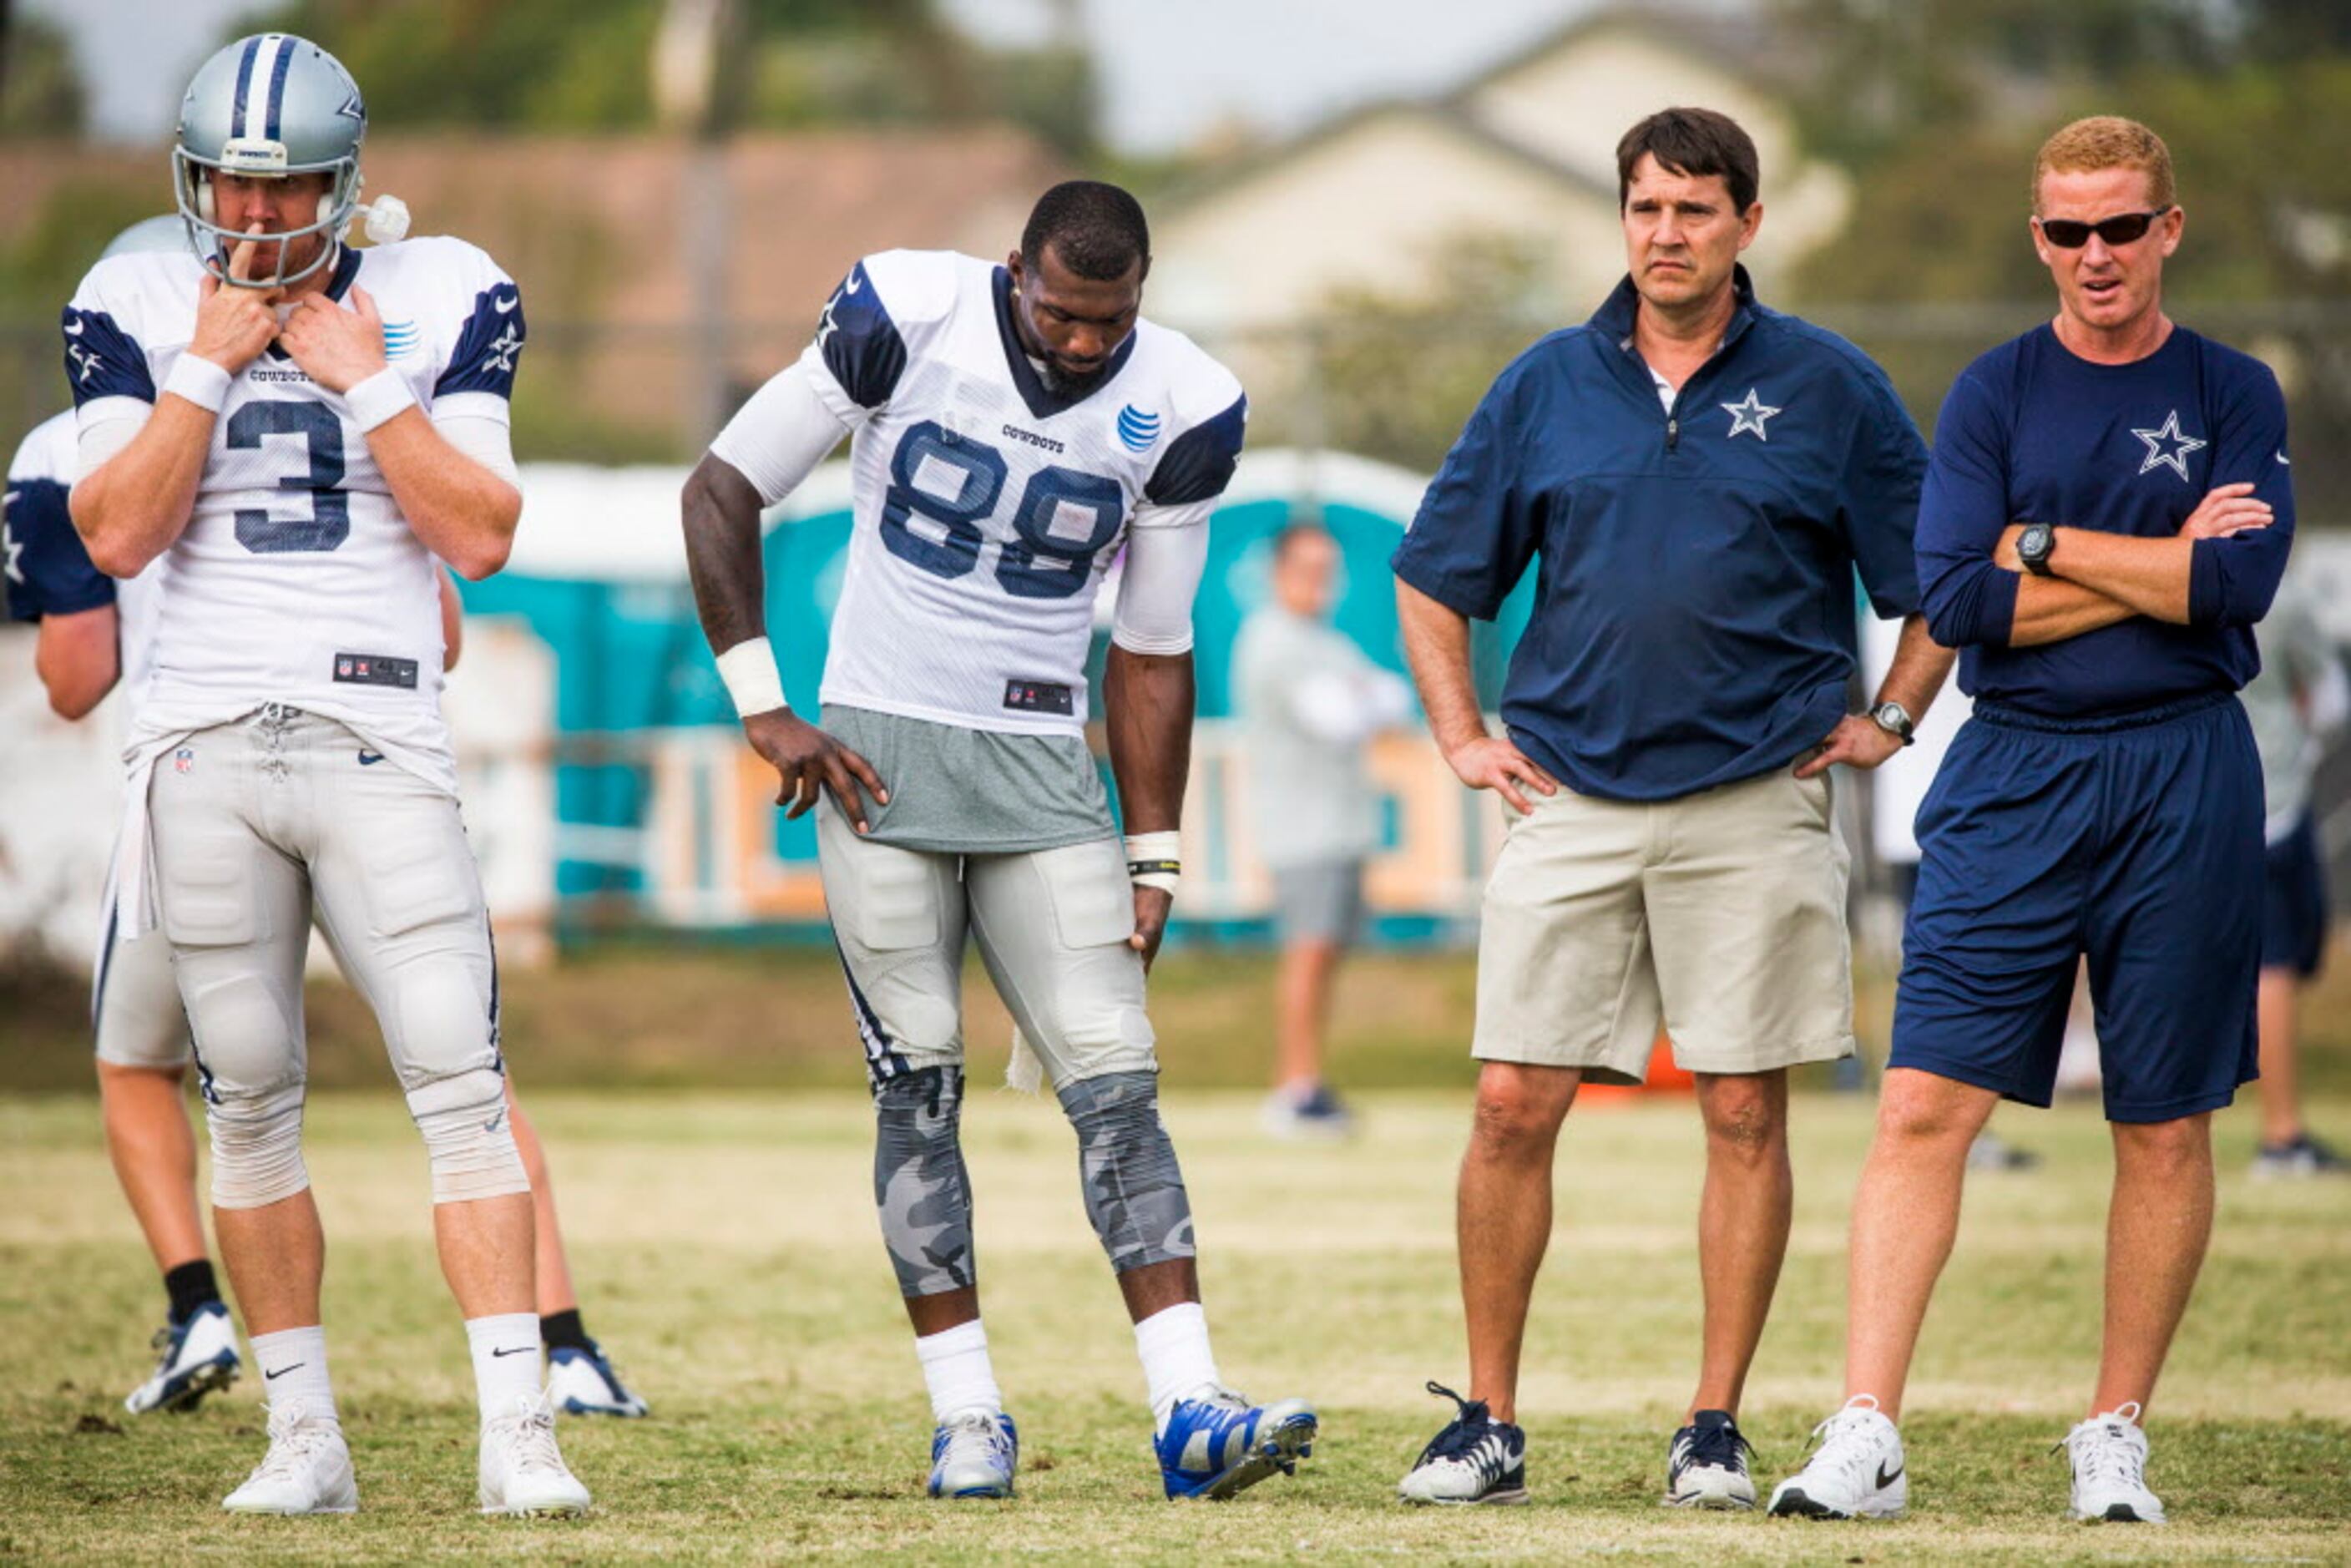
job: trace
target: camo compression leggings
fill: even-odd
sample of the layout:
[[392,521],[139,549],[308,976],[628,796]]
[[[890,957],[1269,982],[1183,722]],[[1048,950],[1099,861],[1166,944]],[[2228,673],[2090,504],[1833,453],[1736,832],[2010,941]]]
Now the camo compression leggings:
[[[878,1126],[874,1183],[884,1238],[904,1297],[930,1295],[969,1287],[976,1280],[970,1186],[958,1141],[965,1079],[959,1067],[934,1067],[884,1080],[874,1088]],[[1155,1073],[1132,1071],[1071,1082],[1059,1095],[1078,1136],[1084,1202],[1115,1272],[1195,1255],[1192,1218],[1176,1158],[1158,1113]]]

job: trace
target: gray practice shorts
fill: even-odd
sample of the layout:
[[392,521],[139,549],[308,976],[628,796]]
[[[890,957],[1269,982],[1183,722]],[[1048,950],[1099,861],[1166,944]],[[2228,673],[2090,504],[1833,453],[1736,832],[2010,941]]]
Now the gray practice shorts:
[[1109,1073],[1156,1070],[1153,1033],[1144,1011],[1144,978],[1140,955],[1126,945],[1134,928],[1134,891],[1117,838],[1025,852],[963,855],[910,850],[862,838],[842,820],[828,796],[817,807],[820,866],[829,910],[873,1082],[963,1061],[962,968],[967,936],[976,942],[990,978],[1055,1089]]
[[196,733],[154,769],[149,797],[156,898],[209,1099],[259,1096],[305,1081],[307,1072],[302,982],[313,916],[377,1019],[402,1090],[413,1092],[443,1078],[503,1065],[497,1044],[496,967],[479,875],[455,798],[379,756],[339,722],[280,707]]
[[1363,863],[1350,860],[1276,868],[1272,871],[1277,933],[1281,944],[1330,943],[1348,946],[1359,938],[1364,919]]

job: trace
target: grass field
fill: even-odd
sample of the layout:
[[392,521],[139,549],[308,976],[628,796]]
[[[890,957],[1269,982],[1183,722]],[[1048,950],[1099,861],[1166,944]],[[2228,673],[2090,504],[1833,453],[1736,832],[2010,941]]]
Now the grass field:
[[[7,1347],[0,1410],[0,1557],[64,1558],[869,1560],[1539,1560],[1579,1552],[1721,1562],[2345,1560],[2351,1482],[2351,1185],[2255,1186],[2243,1177],[2247,1114],[2226,1124],[2220,1235],[2157,1411],[2153,1477],[2178,1522],[2162,1532],[2065,1524],[2065,1464],[2047,1450],[2079,1412],[2095,1354],[2105,1134],[2085,1107],[2008,1123],[2049,1158],[2038,1173],[1976,1178],[1959,1255],[1929,1324],[1908,1423],[1915,1514],[1898,1524],[1844,1526],[1673,1514],[1657,1507],[1665,1442],[1695,1368],[1697,1130],[1686,1101],[1578,1112],[1561,1161],[1561,1228],[1537,1305],[1525,1401],[1533,1508],[1407,1513],[1391,1486],[1446,1411],[1419,1386],[1461,1372],[1449,1182],[1464,1129],[1462,1097],[1435,1089],[1368,1093],[1365,1136],[1335,1150],[1264,1143],[1248,1093],[1176,1090],[1168,1107],[1200,1218],[1209,1308],[1227,1378],[1263,1397],[1304,1395],[1324,1410],[1324,1440],[1302,1473],[1221,1507],[1159,1501],[1131,1342],[1076,1194],[1071,1138],[1050,1101],[979,1094],[967,1117],[992,1344],[1026,1441],[1021,1498],[1008,1506],[941,1507],[921,1498],[928,1414],[869,1207],[868,1112],[854,1091],[531,1093],[551,1151],[589,1319],[656,1409],[643,1424],[566,1423],[566,1450],[599,1502],[584,1521],[486,1521],[473,1513],[470,1385],[463,1343],[429,1251],[422,1155],[397,1099],[377,1092],[321,1092],[309,1118],[309,1158],[331,1237],[327,1313],[364,1504],[355,1519],[286,1521],[227,1519],[216,1504],[262,1449],[253,1382],[187,1418],[121,1416],[158,1300],[80,1097],[18,1092],[0,1100],[0,1317]],[[1745,1415],[1768,1478],[1790,1469],[1837,1391],[1844,1214],[1869,1125],[1860,1099],[1813,1094],[1798,1103],[1800,1204],[1792,1253]]]

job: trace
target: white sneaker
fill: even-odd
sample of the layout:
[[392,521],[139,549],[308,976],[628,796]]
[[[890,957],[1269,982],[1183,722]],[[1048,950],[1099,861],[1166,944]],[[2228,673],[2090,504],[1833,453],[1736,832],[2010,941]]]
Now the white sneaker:
[[484,1425],[480,1435],[479,1494],[483,1513],[517,1515],[569,1515],[586,1511],[590,1500],[589,1490],[567,1469],[556,1443],[553,1409],[544,1394],[525,1394]]
[[349,1450],[339,1423],[329,1418],[313,1418],[298,1400],[269,1406],[267,1423],[270,1447],[262,1463],[221,1505],[227,1511],[286,1516],[352,1513],[358,1507],[358,1496]]
[[549,1355],[546,1386],[550,1404],[560,1413],[571,1415],[604,1415],[622,1418],[639,1418],[649,1415],[648,1405],[623,1384],[600,1347],[591,1341],[585,1348],[569,1345],[556,1348]]
[[1907,1508],[1907,1469],[1898,1431],[1871,1395],[1857,1395],[1813,1430],[1819,1445],[1802,1471],[1779,1484],[1772,1494],[1768,1512],[1778,1517],[1855,1518],[1899,1517]]
[[152,1342],[160,1357],[153,1374],[123,1401],[129,1413],[143,1414],[160,1410],[183,1411],[193,1409],[207,1394],[229,1387],[241,1370],[235,1334],[226,1305],[214,1301],[198,1308],[183,1322],[159,1330]]
[[2073,1468],[2071,1511],[2074,1520],[2161,1524],[2168,1522],[2161,1502],[2146,1485],[2144,1474],[2148,1447],[2144,1429],[2137,1423],[2142,1408],[2137,1402],[2126,1402],[2113,1412],[2097,1415],[2076,1425],[2064,1442]]

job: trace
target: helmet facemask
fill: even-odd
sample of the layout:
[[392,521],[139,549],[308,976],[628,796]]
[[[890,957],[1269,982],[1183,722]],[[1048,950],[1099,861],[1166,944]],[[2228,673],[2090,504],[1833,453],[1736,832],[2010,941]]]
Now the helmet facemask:
[[[341,239],[359,206],[362,182],[356,155],[346,155],[322,164],[288,166],[282,143],[231,141],[218,162],[199,158],[182,146],[172,151],[173,181],[179,213],[187,229],[190,246],[210,273],[227,285],[265,290],[281,288],[298,282],[335,261]],[[329,172],[332,176],[312,223],[295,228],[256,235],[220,225],[211,183],[213,176],[224,172],[254,177],[285,177],[311,172]],[[235,246],[256,239],[277,246],[276,267],[251,278],[235,278],[229,266]],[[316,256],[298,269],[287,271],[287,262],[297,241],[315,234],[326,236]]]

